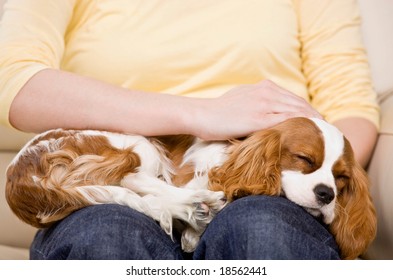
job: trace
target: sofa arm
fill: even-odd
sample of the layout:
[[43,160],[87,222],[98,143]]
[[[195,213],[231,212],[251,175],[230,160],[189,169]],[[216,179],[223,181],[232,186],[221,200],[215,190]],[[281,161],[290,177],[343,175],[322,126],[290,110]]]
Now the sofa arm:
[[372,158],[368,170],[372,185],[371,192],[377,211],[378,223],[377,236],[375,240],[371,245],[365,257],[371,259],[393,259],[393,204],[392,202],[393,196],[393,125],[393,92],[389,93],[381,103],[382,118],[380,135]]
[[6,127],[0,125],[0,152],[5,151],[14,151],[16,152],[20,150],[34,135],[35,134],[30,134],[17,131],[17,130]]

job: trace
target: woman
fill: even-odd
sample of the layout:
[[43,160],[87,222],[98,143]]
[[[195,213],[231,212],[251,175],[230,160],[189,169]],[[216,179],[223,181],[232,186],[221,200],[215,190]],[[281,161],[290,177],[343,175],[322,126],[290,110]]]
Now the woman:
[[[7,2],[0,31],[0,94],[2,122],[23,131],[38,132],[53,128],[94,129],[146,135],[191,134],[207,140],[217,140],[243,136],[271,126],[291,117],[300,116],[324,118],[341,129],[350,141],[359,162],[366,166],[375,142],[379,123],[378,108],[360,35],[360,19],[355,0],[306,0],[214,1],[131,1],[13,0]],[[31,249],[31,258],[46,259],[179,259],[187,257],[198,259],[334,259],[339,257],[337,246],[325,226],[298,207],[285,199],[260,196],[240,199],[226,207],[212,222],[202,237],[200,244],[192,256],[187,256],[181,251],[178,241],[172,241],[154,221],[129,208],[111,205],[92,206],[78,211],[54,226],[37,234]]]

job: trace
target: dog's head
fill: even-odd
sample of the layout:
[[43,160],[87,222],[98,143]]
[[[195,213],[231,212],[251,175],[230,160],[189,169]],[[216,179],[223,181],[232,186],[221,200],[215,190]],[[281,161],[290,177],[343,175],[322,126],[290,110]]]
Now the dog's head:
[[221,167],[211,174],[217,177],[215,186],[220,183],[229,200],[252,194],[279,195],[284,195],[290,200],[303,207],[311,214],[322,219],[324,223],[329,224],[339,246],[343,258],[355,258],[364,251],[375,236],[376,228],[375,210],[369,192],[369,182],[365,172],[355,159],[353,151],[349,143],[337,128],[319,119],[293,118],[279,124],[273,128],[255,133],[243,141],[235,144],[228,161]]

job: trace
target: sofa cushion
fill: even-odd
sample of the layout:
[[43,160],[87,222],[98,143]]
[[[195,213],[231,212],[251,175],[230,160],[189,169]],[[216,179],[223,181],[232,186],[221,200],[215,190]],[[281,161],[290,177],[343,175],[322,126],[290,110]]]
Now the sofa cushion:
[[378,223],[377,234],[376,240],[371,245],[365,257],[371,259],[393,259],[393,221],[392,217],[393,211],[393,205],[391,201],[393,194],[392,181],[393,183],[393,174],[391,171],[393,168],[393,157],[391,156],[393,153],[393,135],[381,135],[378,140],[378,143],[374,152],[368,171],[371,181],[371,192],[376,207]]
[[393,90],[393,79],[391,74],[393,70],[393,19],[392,15],[393,7],[393,1],[385,0],[358,0],[362,17],[362,29],[365,47],[366,47],[370,63],[375,89],[380,94]]
[[[393,88],[390,92],[386,92],[386,94],[382,95],[379,96],[382,97],[380,102],[381,106],[381,124],[380,133],[383,134],[388,134],[393,135]],[[393,82],[393,77],[392,80]]]
[[[6,201],[5,196],[5,176],[0,176],[0,222],[1,226],[0,235],[0,245],[12,247],[23,248],[28,249],[36,231],[36,229],[24,223],[17,218],[11,211]],[[9,163],[15,155],[15,153],[0,152],[0,170],[1,174],[5,174],[5,170]]]
[[25,260],[29,259],[29,250],[25,248],[19,248],[2,245],[0,243],[0,260]]

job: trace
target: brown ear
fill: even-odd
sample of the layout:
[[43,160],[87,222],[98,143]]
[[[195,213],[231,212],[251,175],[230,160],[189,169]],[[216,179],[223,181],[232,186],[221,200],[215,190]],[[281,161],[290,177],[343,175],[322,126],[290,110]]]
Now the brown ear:
[[236,144],[228,159],[223,165],[212,170],[209,175],[209,188],[216,191],[224,191],[229,201],[248,195],[257,195],[261,194],[270,195],[279,195],[281,191],[281,182],[279,161],[280,153],[280,133],[275,130],[265,130],[254,134],[247,138],[243,141]]
[[338,206],[336,210],[336,217],[330,226],[332,232],[341,251],[341,255],[343,259],[354,259],[363,253],[364,253],[368,246],[375,237],[376,233],[376,213],[369,191],[369,182],[366,173],[360,165],[356,163],[352,171],[352,176],[348,187],[344,188],[338,197]]

